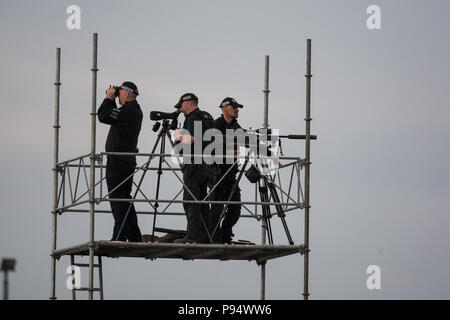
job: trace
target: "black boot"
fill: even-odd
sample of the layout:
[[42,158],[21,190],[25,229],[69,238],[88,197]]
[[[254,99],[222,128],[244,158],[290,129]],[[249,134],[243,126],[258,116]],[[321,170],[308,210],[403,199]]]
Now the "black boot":
[[231,230],[222,230],[222,240],[224,244],[228,244],[232,242],[232,239],[234,235]]

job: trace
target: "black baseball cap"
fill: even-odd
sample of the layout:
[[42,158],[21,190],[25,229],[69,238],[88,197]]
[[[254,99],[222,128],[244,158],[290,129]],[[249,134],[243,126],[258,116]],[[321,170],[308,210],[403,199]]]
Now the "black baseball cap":
[[178,102],[174,107],[178,109],[180,108],[182,103],[186,101],[197,101],[198,103],[198,98],[195,94],[191,93],[184,93],[180,98]]
[[122,85],[119,86],[119,89],[123,89],[132,93],[139,95],[138,89],[136,85],[132,82],[128,81],[124,81]]
[[221,108],[225,106],[226,106],[230,105],[234,107],[243,108],[243,105],[238,103],[235,99],[230,97],[226,97],[221,103],[219,106]]

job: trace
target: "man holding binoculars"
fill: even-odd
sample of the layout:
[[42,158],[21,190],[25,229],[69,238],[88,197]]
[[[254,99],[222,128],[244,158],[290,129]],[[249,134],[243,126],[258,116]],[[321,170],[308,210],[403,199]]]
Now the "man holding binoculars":
[[[100,122],[110,125],[110,129],[107,138],[105,148],[106,152],[127,152],[134,153],[138,152],[137,145],[143,117],[143,114],[136,98],[139,93],[136,85],[132,82],[126,81],[120,86],[110,86],[106,91],[106,97],[102,103],[98,110],[98,118]],[[131,193],[133,181],[133,175],[136,165],[136,156],[107,155],[106,180],[110,199],[131,199]],[[133,203],[125,202],[118,202],[110,201],[111,210],[115,221],[112,240],[119,241],[142,242],[141,232],[138,225],[136,212]],[[120,108],[117,107],[115,100],[117,96],[119,99]]]

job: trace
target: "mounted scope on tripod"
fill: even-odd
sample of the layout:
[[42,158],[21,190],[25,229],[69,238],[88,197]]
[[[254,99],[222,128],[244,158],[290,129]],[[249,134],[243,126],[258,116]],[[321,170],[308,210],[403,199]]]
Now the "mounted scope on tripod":
[[[156,133],[159,129],[161,125],[159,121],[163,120],[163,125],[168,129],[176,129],[178,125],[178,116],[180,115],[180,111],[177,110],[177,111],[170,113],[163,112],[159,111],[151,111],[150,114],[150,120],[155,121],[157,121],[154,125],[152,130]],[[172,121],[169,126],[169,124],[168,120],[172,120]]]

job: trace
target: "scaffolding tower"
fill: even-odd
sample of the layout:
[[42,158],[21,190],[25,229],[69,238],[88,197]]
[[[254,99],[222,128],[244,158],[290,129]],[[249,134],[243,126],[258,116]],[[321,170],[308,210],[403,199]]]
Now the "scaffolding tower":
[[[309,252],[310,166],[310,141],[317,137],[310,134],[311,74],[311,40],[307,38],[306,93],[306,129],[304,135],[289,135],[284,138],[305,140],[305,158],[280,156],[279,159],[288,162],[279,166],[278,170],[291,169],[288,190],[282,186],[281,174],[269,175],[271,183],[280,193],[282,200],[272,197],[258,198],[257,185],[255,184],[255,201],[213,201],[205,199],[185,200],[176,200],[185,186],[177,173],[182,169],[171,164],[166,159],[174,156],[163,152],[141,153],[126,153],[96,152],[96,138],[97,64],[97,55],[98,33],[93,33],[92,90],[91,129],[91,144],[90,153],[64,161],[59,161],[60,98],[61,76],[60,78],[61,48],[56,49],[55,111],[54,120],[53,198],[52,215],[51,280],[50,300],[56,300],[56,263],[62,256],[68,256],[72,266],[85,267],[89,268],[89,285],[85,288],[72,288],[72,298],[76,300],[76,291],[87,291],[89,300],[94,300],[94,292],[99,292],[99,298],[103,299],[102,257],[132,257],[150,259],[168,258],[188,260],[203,259],[255,261],[261,267],[260,299],[265,300],[266,261],[293,254],[304,254],[304,278],[303,299],[309,299]],[[184,215],[184,212],[167,212],[170,205],[178,203],[229,204],[241,204],[246,213],[240,216],[254,219],[261,223],[261,244],[257,245],[249,243],[227,244],[189,244],[146,242],[138,243],[100,240],[96,241],[94,235],[95,215],[99,213],[111,213],[111,210],[101,210],[97,208],[98,204],[110,201],[115,201],[148,203],[153,210],[147,211],[137,210],[137,214],[154,214],[153,233],[155,229],[155,221],[157,215]],[[183,185],[180,192],[172,199],[160,199],[157,192],[156,199],[150,199],[138,184],[134,182],[135,192],[133,199],[109,199],[109,193],[103,191],[103,183],[105,179],[103,173],[105,166],[103,160],[106,155],[130,155],[149,158],[141,165],[137,165],[134,175],[141,171],[144,177],[146,171],[166,170],[172,172]],[[264,210],[264,206],[282,208],[283,212],[304,210],[304,244],[275,245],[271,240],[267,245],[267,235],[270,228],[270,219],[264,219],[263,213],[257,213],[260,207]],[[90,217],[88,242],[65,248],[57,248],[57,236],[58,216],[71,212],[88,212]],[[265,56],[264,106],[264,128],[268,130],[269,66],[269,56]],[[89,263],[76,263],[75,256],[89,256]],[[150,162],[157,157],[165,167],[150,167]],[[98,269],[98,288],[94,287],[94,268]],[[297,195],[292,195],[294,183],[297,187]],[[163,210],[159,211],[159,204],[167,204]],[[302,188],[301,169],[304,174]],[[93,260],[97,255],[97,263]],[[243,165],[239,170],[245,170]],[[221,182],[219,180],[213,189]],[[253,211],[248,206],[254,206]]]

